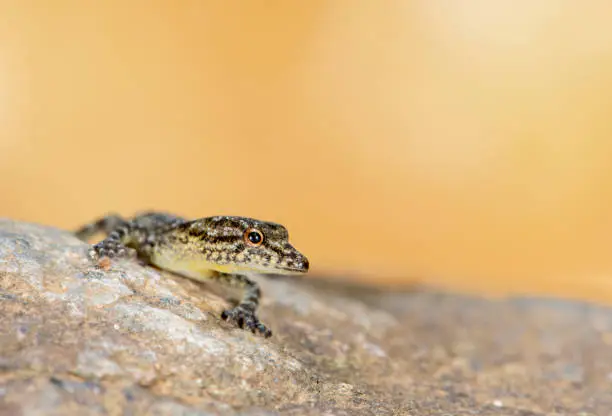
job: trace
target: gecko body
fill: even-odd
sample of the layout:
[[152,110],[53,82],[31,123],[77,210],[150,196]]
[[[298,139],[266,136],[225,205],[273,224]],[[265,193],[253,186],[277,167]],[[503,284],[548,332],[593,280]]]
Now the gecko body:
[[290,244],[287,229],[279,224],[246,217],[228,216],[218,216],[189,220],[171,214],[156,212],[145,212],[129,220],[117,215],[108,215],[82,227],[75,232],[77,237],[86,241],[99,232],[106,234],[105,238],[91,247],[89,254],[93,259],[138,257],[146,263],[199,281],[215,283],[226,288],[242,291],[242,297],[234,308],[223,311],[221,318],[238,326],[269,337],[272,333],[258,318],[256,313],[261,295],[260,286],[246,275],[251,273],[264,274],[292,274],[307,273],[309,266],[309,260]]

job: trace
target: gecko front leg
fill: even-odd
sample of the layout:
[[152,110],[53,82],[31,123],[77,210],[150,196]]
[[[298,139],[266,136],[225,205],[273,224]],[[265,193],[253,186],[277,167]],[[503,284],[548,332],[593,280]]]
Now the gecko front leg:
[[86,241],[94,235],[101,232],[106,234],[106,238],[94,245],[89,249],[88,253],[91,258],[98,259],[104,257],[114,258],[115,257],[129,257],[134,255],[133,251],[128,248],[125,243],[133,239],[134,230],[132,224],[118,215],[112,214],[101,218],[78,229],[74,234],[81,240]]
[[116,215],[111,215],[102,218],[77,230],[75,234],[82,240],[87,240],[93,235],[103,231],[107,237],[90,247],[88,254],[93,259],[99,259],[104,257],[113,258],[128,258],[135,257],[137,251],[143,251],[144,245],[147,235],[147,231],[133,222],[127,221]]
[[265,326],[259,319],[256,314],[261,296],[261,291],[258,284],[244,275],[219,273],[214,279],[220,284],[227,287],[240,289],[243,293],[242,298],[236,307],[222,311],[221,318],[236,325],[241,328],[246,328],[254,333],[258,332],[266,337],[272,336],[272,331]]

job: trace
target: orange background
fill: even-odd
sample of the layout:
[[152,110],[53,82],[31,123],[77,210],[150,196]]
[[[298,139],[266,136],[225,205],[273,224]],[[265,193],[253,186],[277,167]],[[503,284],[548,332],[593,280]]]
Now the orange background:
[[294,242],[311,260],[313,275],[331,273],[382,283],[424,281],[449,287],[492,293],[527,292],[612,300],[612,17],[610,1],[507,0],[421,1],[271,1],[227,2],[199,1],[14,1],[0,0],[0,216],[73,228],[112,209],[127,214],[150,208],[173,211],[191,217],[221,214],[245,215],[286,223]]

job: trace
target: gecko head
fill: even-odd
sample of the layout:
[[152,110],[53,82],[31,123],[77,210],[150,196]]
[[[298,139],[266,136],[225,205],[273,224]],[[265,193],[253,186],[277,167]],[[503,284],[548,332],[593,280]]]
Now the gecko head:
[[187,224],[187,233],[198,254],[203,256],[203,260],[208,268],[227,273],[252,272],[266,274],[293,274],[306,273],[309,268],[309,262],[306,257],[290,244],[287,229],[280,224],[258,220],[252,218],[229,216],[216,216],[194,221]]

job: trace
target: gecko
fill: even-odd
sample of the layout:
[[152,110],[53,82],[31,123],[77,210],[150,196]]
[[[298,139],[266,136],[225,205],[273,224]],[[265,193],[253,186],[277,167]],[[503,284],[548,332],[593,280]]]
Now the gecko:
[[105,238],[89,247],[88,254],[93,260],[129,258],[138,258],[146,265],[151,265],[197,281],[215,283],[223,288],[241,291],[241,296],[235,307],[223,311],[220,318],[242,328],[269,338],[273,332],[258,319],[257,310],[262,293],[259,285],[247,274],[303,274],[309,270],[309,259],[290,244],[287,230],[282,224],[237,216],[214,216],[190,220],[169,213],[152,211],[137,214],[131,218],[125,218],[116,214],[109,214],[79,228],[74,233],[80,240],[87,241],[100,232],[105,234]]

